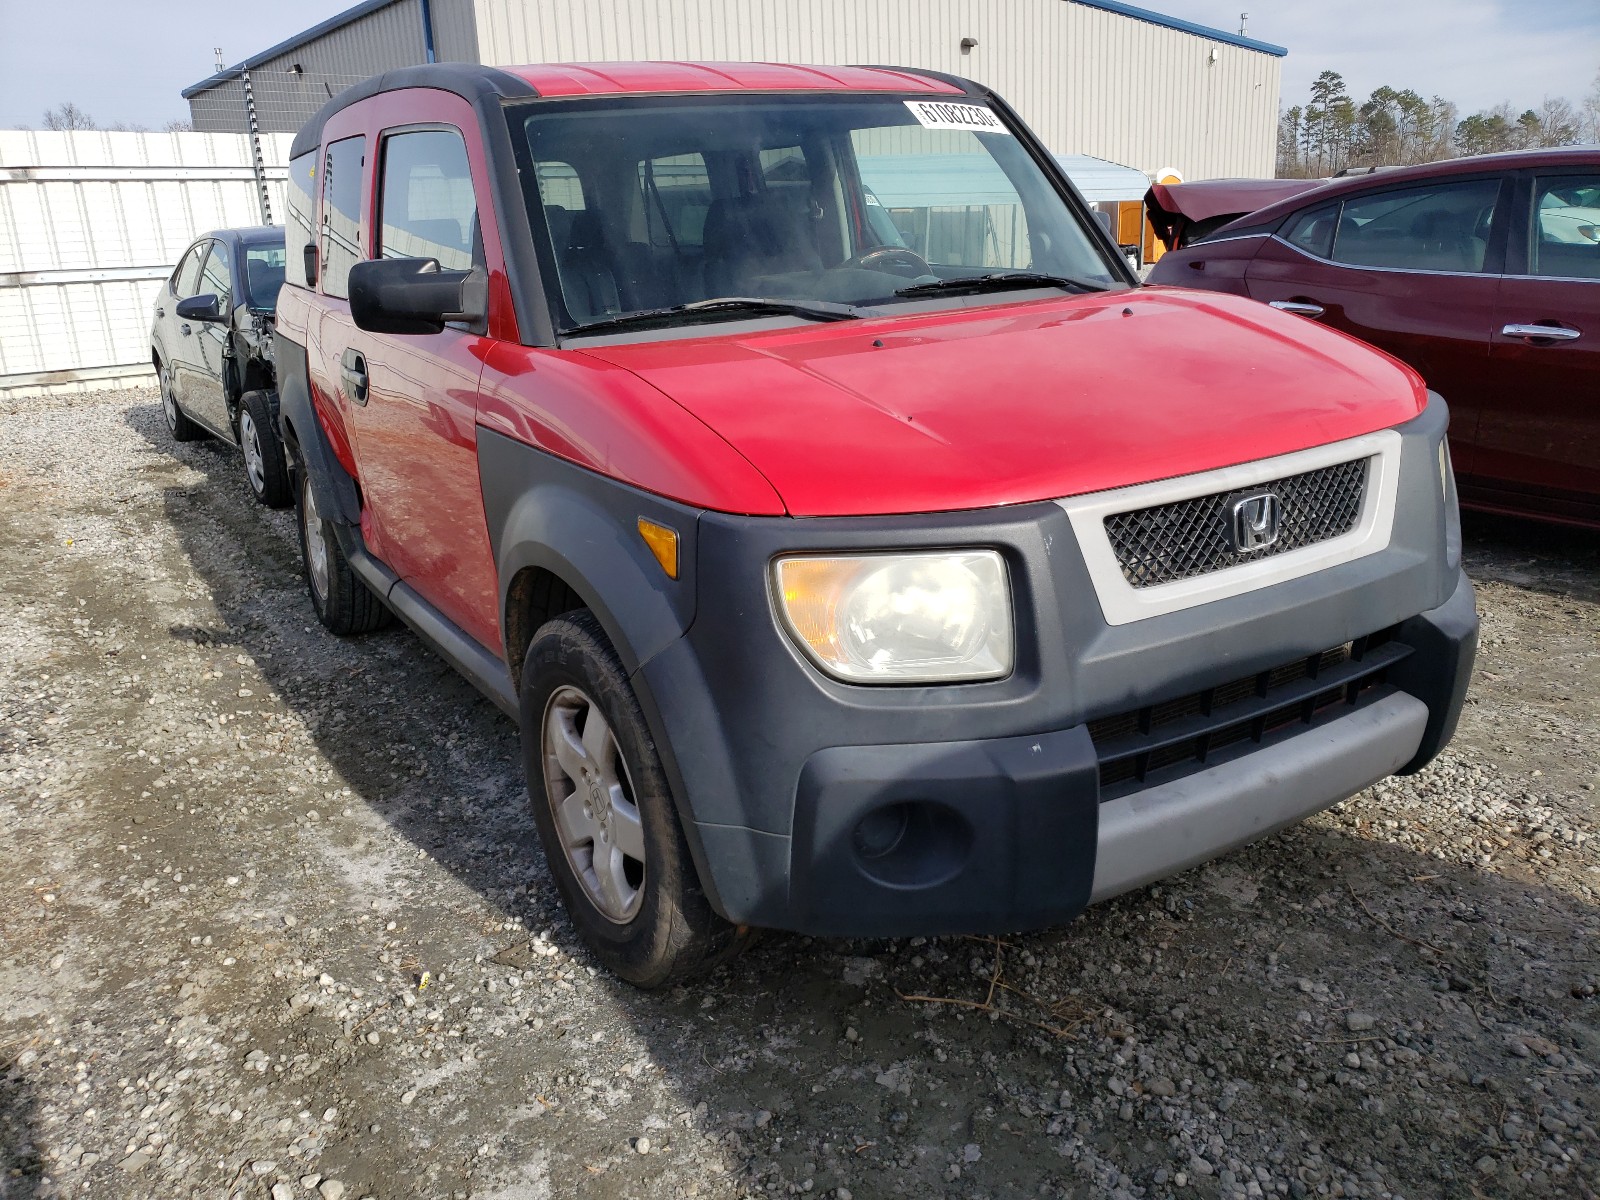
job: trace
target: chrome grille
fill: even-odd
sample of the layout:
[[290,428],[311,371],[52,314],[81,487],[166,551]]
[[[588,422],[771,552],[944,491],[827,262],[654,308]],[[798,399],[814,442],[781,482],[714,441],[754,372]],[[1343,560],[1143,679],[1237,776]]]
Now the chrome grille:
[[1221,492],[1106,517],[1103,524],[1125,579],[1136,589],[1189,579],[1257,559],[1275,556],[1349,533],[1359,520],[1368,474],[1369,459],[1363,458],[1266,482],[1247,491],[1272,491],[1279,500],[1279,534],[1274,544],[1245,554],[1235,549],[1230,528],[1230,501],[1242,494],[1238,491]]

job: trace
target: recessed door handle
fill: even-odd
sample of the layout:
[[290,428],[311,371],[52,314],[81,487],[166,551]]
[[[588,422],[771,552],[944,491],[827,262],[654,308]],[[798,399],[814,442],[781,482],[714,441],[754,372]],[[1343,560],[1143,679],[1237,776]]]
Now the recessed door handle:
[[1557,325],[1527,324],[1506,324],[1502,331],[1503,336],[1528,340],[1570,341],[1581,337],[1581,331]]
[[184,337],[191,336],[192,332],[190,325],[186,324],[180,325],[180,332]]
[[1278,310],[1310,318],[1318,318],[1324,315],[1325,311],[1323,306],[1308,302],[1288,300],[1270,301],[1270,306]]
[[159,318],[164,318],[166,314],[166,309],[158,307],[156,311],[156,316]]
[[352,348],[347,348],[342,355],[341,366],[341,375],[347,396],[354,402],[360,405],[366,405],[368,397],[369,380],[364,355]]

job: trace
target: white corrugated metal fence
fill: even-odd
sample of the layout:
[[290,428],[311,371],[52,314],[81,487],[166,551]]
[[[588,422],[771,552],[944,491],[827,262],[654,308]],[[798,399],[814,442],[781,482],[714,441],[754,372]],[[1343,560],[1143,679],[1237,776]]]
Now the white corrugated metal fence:
[[[195,236],[213,228],[262,224],[260,196],[247,137],[231,134],[0,131],[0,395],[10,397],[152,380],[149,339],[150,310],[157,287]],[[272,218],[281,220],[283,165],[287,159],[289,135],[263,136]]]

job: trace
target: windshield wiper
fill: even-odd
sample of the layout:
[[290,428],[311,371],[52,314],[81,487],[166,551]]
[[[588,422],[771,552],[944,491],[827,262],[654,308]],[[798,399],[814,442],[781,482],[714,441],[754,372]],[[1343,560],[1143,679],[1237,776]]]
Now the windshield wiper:
[[1023,271],[1007,271],[969,277],[952,277],[911,285],[897,290],[894,294],[900,297],[911,297],[946,292],[981,292],[1040,286],[1053,286],[1073,291],[1094,292],[1108,290],[1109,284],[1069,276]]
[[565,335],[586,334],[656,323],[669,323],[676,317],[726,313],[733,315],[745,313],[791,315],[819,321],[833,321],[857,318],[863,314],[853,306],[840,303],[772,298],[727,296],[714,298],[683,304],[618,314],[566,329]]

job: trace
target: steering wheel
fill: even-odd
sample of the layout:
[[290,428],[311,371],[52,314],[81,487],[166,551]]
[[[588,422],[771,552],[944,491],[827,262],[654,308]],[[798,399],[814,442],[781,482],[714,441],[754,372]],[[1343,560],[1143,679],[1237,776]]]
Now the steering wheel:
[[851,268],[877,269],[878,265],[893,263],[912,268],[911,277],[934,274],[928,262],[922,257],[908,248],[893,246],[881,246],[852,257],[841,264],[842,267]]

